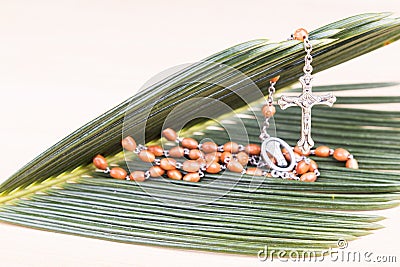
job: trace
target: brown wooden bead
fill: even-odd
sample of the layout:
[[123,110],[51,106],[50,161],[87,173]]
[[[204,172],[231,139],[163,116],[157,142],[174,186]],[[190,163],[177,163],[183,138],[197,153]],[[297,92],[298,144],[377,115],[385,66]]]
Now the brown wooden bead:
[[106,160],[102,155],[98,155],[93,158],[93,163],[96,168],[104,170],[107,169],[108,165],[107,161]]
[[[286,148],[282,148],[282,150],[281,150],[283,155],[287,161],[291,161],[290,154],[289,154],[287,149]],[[269,158],[270,158],[272,157],[268,152]]]
[[320,146],[315,149],[315,155],[319,157],[329,157],[330,155],[330,148],[327,146]]
[[183,170],[187,172],[195,172],[199,171],[200,167],[200,163],[195,160],[188,160],[183,162],[182,169]]
[[280,76],[279,75],[275,77],[270,80],[270,82],[275,83],[279,80]]
[[144,162],[154,162],[155,158],[155,155],[147,150],[143,150],[141,151],[140,151],[138,155],[140,159]]
[[303,153],[303,152],[297,145],[295,146],[293,151],[301,155],[305,156],[309,156],[311,153],[311,151],[306,152],[308,153]]
[[232,159],[233,157],[232,153],[228,152],[222,152],[221,155],[220,159],[222,163],[226,163]]
[[124,138],[121,142],[122,147],[126,150],[131,152],[135,150],[137,146],[136,142],[135,141],[131,136],[128,136]]
[[275,112],[276,114],[276,110],[274,106],[274,105],[270,104],[272,105],[264,105],[262,108],[262,113],[266,118],[270,118],[270,117],[274,116]]
[[152,153],[157,157],[163,156],[164,155],[164,151],[162,147],[158,145],[152,145],[147,148],[148,151]]
[[214,162],[218,162],[220,161],[220,157],[219,157],[217,152],[212,152],[214,153],[209,153],[204,155],[204,157],[207,163]]
[[176,160],[171,158],[164,158],[162,159],[161,159],[160,163],[160,167],[165,170],[171,170],[176,169]]
[[247,168],[246,173],[246,174],[251,175],[258,176],[262,176],[263,173],[261,169],[253,167],[249,167],[251,168]]
[[206,142],[202,143],[202,147],[201,148],[204,153],[208,153],[217,152],[218,148],[218,145],[216,143],[209,141],[210,142]]
[[127,172],[122,168],[118,167],[114,167],[112,168],[111,168],[110,172],[110,176],[113,178],[122,180],[126,179],[127,175]]
[[239,163],[236,159],[232,159],[227,165],[228,170],[230,170],[230,171],[239,173],[243,171],[243,167],[242,164]]
[[181,180],[182,178],[182,174],[179,170],[175,169],[173,170],[169,170],[167,171],[167,175],[170,179],[177,180]]
[[245,152],[249,154],[250,155],[259,155],[261,151],[261,149],[260,145],[254,144],[248,144],[245,148]]
[[285,158],[287,161],[291,161],[291,157],[289,153],[285,153],[283,154]]
[[303,160],[299,162],[298,161],[296,168],[296,173],[300,175],[308,172],[310,167],[310,164],[308,164]]
[[318,165],[314,160],[310,159],[310,164],[309,171],[312,172],[313,172],[318,169]]
[[348,159],[350,155],[350,153],[346,150],[342,148],[338,148],[334,150],[333,156],[336,160],[340,161],[344,161],[348,160]]
[[169,156],[172,157],[177,158],[184,157],[184,149],[182,147],[178,146],[174,147],[172,147],[169,151]]
[[221,167],[219,163],[215,162],[212,162],[208,163],[208,164],[206,168],[206,172],[209,173],[216,174],[214,173],[219,173],[221,171]]
[[[286,148],[283,148],[282,151],[282,153],[287,161],[297,160],[301,158],[302,156],[298,153],[297,152],[293,152],[293,153],[295,157],[295,159],[291,159],[291,157]],[[269,154],[271,161],[273,157],[268,153],[268,156]],[[277,160],[275,159],[274,159],[275,161]],[[276,164],[276,163],[277,162],[273,163]]]
[[204,157],[204,156],[203,152],[198,149],[192,149],[189,151],[189,155],[188,155],[190,159],[195,160],[199,159],[200,158]]
[[170,141],[174,141],[176,140],[178,136],[176,132],[172,129],[170,128],[166,128],[168,129],[163,130],[162,134],[166,139]]
[[303,41],[307,36],[308,38],[308,31],[303,28],[299,28],[301,29],[298,29],[294,32],[293,37],[296,40]]
[[300,180],[304,182],[315,182],[317,178],[316,174],[313,172],[308,172],[306,173],[302,175],[301,174]]
[[233,142],[228,142],[224,144],[223,147],[224,152],[237,153],[239,150],[239,145],[237,143]]
[[145,181],[145,172],[141,171],[136,171],[132,172],[129,176],[130,180],[132,180],[137,182],[141,182]]
[[165,171],[164,169],[163,169],[159,166],[153,166],[149,168],[149,172],[151,177],[159,177],[163,175],[164,175]]
[[346,162],[346,168],[354,169],[358,169],[359,167],[358,168],[358,163],[356,159],[352,158],[350,160],[349,158]]
[[199,173],[195,172],[196,173],[187,173],[183,178],[183,180],[191,182],[198,182],[200,180],[200,176]]
[[196,149],[198,147],[198,143],[195,139],[191,138],[184,138],[181,143],[182,146],[189,149]]
[[248,163],[249,157],[247,153],[243,152],[239,152],[236,156],[237,161],[243,166],[247,165]]

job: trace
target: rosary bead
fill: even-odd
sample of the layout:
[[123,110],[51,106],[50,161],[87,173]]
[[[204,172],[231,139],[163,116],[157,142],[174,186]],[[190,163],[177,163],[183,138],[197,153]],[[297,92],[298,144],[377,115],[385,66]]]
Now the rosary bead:
[[[295,157],[293,160],[285,147],[284,149],[283,147],[282,152],[286,160],[292,162],[290,161],[294,160],[298,161],[301,157],[302,159],[302,155],[298,154],[300,153],[294,152],[293,153]],[[270,157],[271,159],[272,160],[272,156]],[[274,160],[276,161],[276,159],[273,159]],[[273,163],[276,164],[276,163],[277,162]]]
[[275,77],[270,80],[270,82],[275,83],[279,80],[280,76],[279,75]]
[[145,181],[145,172],[141,171],[136,171],[132,172],[129,176],[130,180],[132,180],[137,182],[141,182]]
[[200,180],[200,176],[199,173],[195,172],[193,173],[187,173],[183,178],[183,180],[191,182],[198,182]]
[[184,157],[184,149],[182,147],[178,146],[174,147],[172,147],[169,151],[169,156],[172,157],[177,158]]
[[113,167],[110,171],[110,175],[112,178],[119,179],[121,180],[126,179],[127,175],[127,173],[123,168],[117,167]]
[[270,104],[272,105],[264,105],[262,108],[262,113],[266,118],[270,118],[270,117],[274,116],[275,112],[276,114],[276,110],[274,106],[274,105]]
[[187,172],[198,172],[200,168],[200,163],[195,160],[187,160],[183,162],[182,169],[183,170]]
[[153,166],[149,168],[149,172],[151,177],[159,177],[163,175],[164,175],[165,171],[159,166]]
[[198,147],[198,143],[195,139],[191,138],[184,138],[182,141],[182,146],[189,149],[196,149]]
[[233,157],[233,155],[229,152],[222,152],[221,155],[220,159],[222,163],[226,163],[232,159]]
[[346,161],[350,155],[350,153],[346,150],[342,148],[338,148],[334,150],[333,156],[336,160],[341,161]]
[[199,159],[200,158],[204,157],[204,156],[203,152],[198,149],[192,149],[189,151],[189,155],[188,155],[190,159],[195,160]]
[[303,160],[299,162],[298,161],[296,168],[296,173],[300,175],[304,174],[308,172],[310,167],[310,164],[308,164]]
[[294,152],[295,152],[301,155],[305,156],[309,156],[311,153],[309,150],[307,153],[303,153],[303,151],[296,145],[294,148]]
[[209,153],[204,155],[205,161],[208,163],[213,162],[217,162],[217,164],[220,160],[219,154],[216,152],[212,152],[214,153]]
[[316,174],[313,172],[308,172],[306,173],[302,175],[301,174],[300,181],[307,182],[315,182],[317,178]]
[[350,160],[349,158],[346,162],[346,168],[354,169],[358,169],[358,163],[356,159],[352,158]]
[[[281,149],[282,153],[287,161],[291,161],[292,159],[290,158],[290,154],[289,154],[287,149],[285,148],[283,148]],[[271,155],[268,153],[270,159],[271,159]]]
[[108,165],[108,164],[105,158],[101,155],[97,155],[97,156],[93,158],[93,163],[96,168],[104,170],[107,169]]
[[228,170],[230,170],[230,171],[239,173],[243,171],[243,167],[242,164],[238,163],[240,162],[235,159],[232,159],[227,165]]
[[262,172],[263,173],[261,169],[253,167],[249,168],[247,168],[246,173],[246,174],[251,175],[258,176],[262,176]]
[[164,151],[162,147],[158,145],[152,145],[154,146],[150,146],[146,149],[150,152],[153,153],[156,157],[160,157],[164,155]]
[[315,149],[315,155],[319,157],[329,157],[330,155],[330,148],[327,146],[320,146]]
[[239,145],[237,143],[233,142],[228,142],[223,145],[223,149],[225,152],[236,153],[239,151]]
[[308,38],[308,31],[303,28],[299,28],[301,29],[298,29],[294,32],[293,37],[296,40],[303,41],[307,36]]
[[137,146],[136,142],[135,141],[131,136],[128,136],[124,138],[121,142],[122,147],[126,150],[131,152],[135,150]]
[[160,163],[160,167],[165,170],[171,170],[176,169],[176,160],[171,158],[164,158],[162,159],[161,159]]
[[244,166],[248,164],[249,158],[248,154],[247,154],[244,152],[239,152],[236,156],[237,161],[242,165]]
[[261,151],[261,147],[259,145],[255,144],[248,144],[245,148],[245,152],[249,154],[250,155],[259,155]]
[[176,140],[178,136],[176,132],[172,129],[170,128],[166,128],[168,129],[163,130],[162,134],[166,139],[170,141],[174,141]]
[[211,162],[210,164],[209,162],[206,168],[206,172],[209,173],[215,174],[220,172],[221,171],[221,167],[219,163],[215,162]]
[[217,152],[218,148],[218,145],[216,143],[209,141],[210,142],[205,142],[203,143],[201,148],[204,153],[208,153]]
[[141,151],[140,151],[138,155],[140,159],[144,162],[154,162],[155,158],[155,155],[147,150],[143,150]]
[[181,180],[182,178],[182,174],[179,170],[175,169],[173,170],[169,170],[167,171],[167,175],[170,179],[177,180]]
[[309,171],[312,172],[318,169],[318,165],[314,160],[310,159],[310,164]]

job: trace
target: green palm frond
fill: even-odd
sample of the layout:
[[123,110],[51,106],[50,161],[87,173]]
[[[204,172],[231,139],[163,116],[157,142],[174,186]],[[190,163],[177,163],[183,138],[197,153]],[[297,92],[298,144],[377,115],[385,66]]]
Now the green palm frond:
[[[360,170],[349,170],[330,159],[318,159],[322,176],[314,183],[249,177],[227,172],[222,175],[206,175],[199,184],[180,181],[166,182],[160,179],[154,179],[138,184],[134,182],[109,179],[102,173],[96,172],[90,163],[93,156],[99,153],[107,155],[109,161],[130,169],[146,169],[145,164],[131,158],[125,161],[120,144],[124,121],[135,131],[146,121],[146,142],[157,142],[163,121],[174,107],[186,99],[202,96],[214,98],[237,110],[233,114],[213,110],[219,121],[230,121],[223,130],[215,120],[197,120],[186,127],[183,134],[199,139],[205,136],[220,144],[229,140],[227,133],[237,132],[238,125],[243,125],[248,134],[242,141],[258,142],[259,125],[254,116],[262,116],[258,111],[262,103],[256,94],[248,93],[247,98],[253,102],[250,109],[229,87],[236,92],[250,87],[252,81],[261,88],[265,87],[270,78],[281,74],[280,88],[284,88],[296,81],[301,72],[304,54],[302,44],[296,41],[274,43],[267,40],[255,40],[232,47],[191,66],[153,85],[82,127],[37,157],[0,186],[0,220],[35,228],[115,241],[231,253],[250,254],[254,255],[267,244],[272,248],[305,250],[312,248],[320,249],[335,246],[338,239],[354,240],[382,227],[376,222],[384,218],[353,211],[369,211],[394,207],[399,204],[400,174],[392,171],[399,169],[400,160],[396,156],[400,150],[400,113],[341,107],[329,108],[313,107],[313,136],[318,145],[323,144],[333,147],[344,146],[359,159]],[[400,20],[388,18],[388,14],[364,14],[333,23],[311,32],[314,48],[314,70],[321,71],[395,41],[400,37]],[[298,138],[300,127],[300,110],[294,108],[275,114],[277,136],[293,145]],[[350,90],[363,90],[393,86],[394,83],[340,85],[315,87],[314,92]],[[339,104],[398,103],[400,97],[338,97]],[[235,68],[252,79],[243,79],[230,69],[220,68],[221,64]],[[193,83],[194,79],[207,83]],[[223,88],[217,84],[227,84]]]

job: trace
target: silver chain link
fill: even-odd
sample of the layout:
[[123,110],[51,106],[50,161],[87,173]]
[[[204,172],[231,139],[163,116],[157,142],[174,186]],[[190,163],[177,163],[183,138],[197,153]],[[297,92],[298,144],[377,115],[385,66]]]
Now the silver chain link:
[[[270,137],[270,136],[267,131],[270,125],[269,120],[269,118],[265,118],[261,132],[259,137],[261,141],[263,141],[268,138]],[[276,82],[271,82],[270,80],[270,85],[268,89],[267,105],[273,105],[273,96],[276,90],[274,86],[275,86]]]
[[270,137],[270,136],[267,131],[269,127],[269,118],[266,118],[263,124],[263,128],[262,126],[261,132],[259,137],[261,141],[263,141]]
[[274,94],[276,90],[274,86],[275,86],[276,82],[271,82],[270,80],[270,85],[268,89],[268,93],[269,93],[267,100],[267,103],[270,105],[274,104],[273,103],[273,94]]
[[313,70],[313,68],[311,64],[313,60],[311,53],[312,51],[312,46],[310,41],[307,36],[304,39],[304,49],[306,53],[305,60],[305,64],[303,68],[303,72],[305,73],[305,78],[310,77],[311,79],[311,74]]

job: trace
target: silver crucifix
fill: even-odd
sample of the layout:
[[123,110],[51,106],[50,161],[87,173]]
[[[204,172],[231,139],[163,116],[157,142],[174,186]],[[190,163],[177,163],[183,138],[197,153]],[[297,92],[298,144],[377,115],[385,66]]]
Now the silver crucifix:
[[303,90],[302,94],[298,97],[294,97],[282,96],[278,103],[283,110],[289,107],[293,106],[297,106],[301,107],[302,111],[302,124],[301,137],[297,144],[304,153],[308,153],[313,146],[314,142],[311,136],[311,108],[315,105],[325,105],[332,106],[335,101],[336,101],[336,97],[331,93],[322,96],[312,94],[312,87],[311,83],[312,79],[312,76],[306,74],[299,79],[302,85]]

